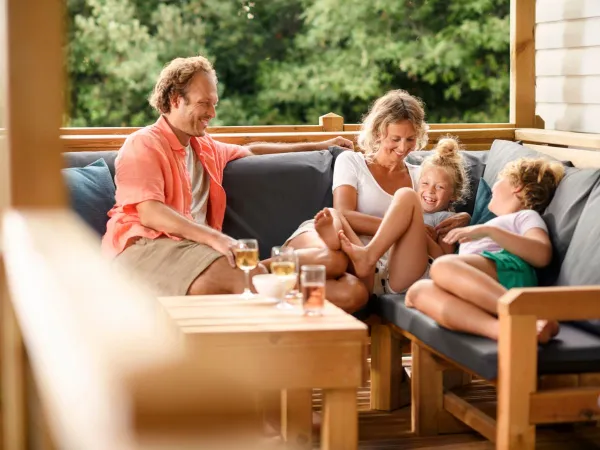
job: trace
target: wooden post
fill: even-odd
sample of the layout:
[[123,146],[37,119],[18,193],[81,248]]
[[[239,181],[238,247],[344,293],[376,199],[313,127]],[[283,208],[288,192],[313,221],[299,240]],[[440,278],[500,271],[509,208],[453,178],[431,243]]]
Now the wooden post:
[[322,132],[327,132],[344,131],[344,118],[334,113],[331,112],[319,117],[319,125],[323,128]]
[[358,446],[358,422],[356,394],[356,389],[325,389],[323,392],[323,412],[321,436],[321,450],[356,450]]
[[515,124],[516,128],[530,128],[536,125],[535,106],[535,10],[536,0],[511,0],[510,13],[510,122]]
[[408,379],[403,380],[402,355],[402,341],[388,325],[378,324],[371,327],[371,409],[390,411],[409,404],[410,400],[409,388],[410,384]]
[[281,395],[281,431],[283,439],[287,442],[288,447],[295,450],[305,449],[309,450],[312,449],[312,389],[296,389],[292,390],[282,390]]
[[530,395],[536,391],[537,363],[537,351],[536,320],[535,316],[506,316],[501,314],[500,321],[498,385],[497,426],[497,448],[501,449],[522,450],[533,450],[535,446],[535,426],[530,423]]

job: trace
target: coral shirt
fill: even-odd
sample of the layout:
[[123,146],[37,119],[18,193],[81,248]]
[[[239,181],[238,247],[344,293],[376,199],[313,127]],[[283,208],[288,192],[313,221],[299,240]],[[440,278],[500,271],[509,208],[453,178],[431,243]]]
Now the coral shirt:
[[[146,227],[141,224],[136,205],[144,201],[153,200],[162,202],[187,218],[193,220],[190,210],[192,203],[191,183],[186,165],[186,152],[165,118],[161,116],[156,123],[135,132],[128,137],[118,153],[115,163],[116,204],[108,214],[107,230],[102,242],[103,251],[110,255],[115,256],[124,250],[136,237],[146,237],[152,239],[168,234]],[[252,154],[247,147],[221,143],[206,135],[202,137],[192,137],[190,143],[205,171],[210,178],[207,220],[208,225],[218,230],[222,228],[226,205],[226,195],[222,185],[223,173],[227,162]],[[174,236],[168,236],[174,239],[180,239]]]

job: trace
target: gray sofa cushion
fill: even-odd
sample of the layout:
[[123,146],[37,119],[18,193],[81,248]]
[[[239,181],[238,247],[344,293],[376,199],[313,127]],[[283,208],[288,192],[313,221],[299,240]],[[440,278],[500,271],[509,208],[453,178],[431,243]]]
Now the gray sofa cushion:
[[[378,298],[373,306],[375,312],[388,321],[409,332],[428,346],[484,378],[490,380],[496,379],[498,374],[498,347],[495,341],[482,337],[450,331],[438,325],[434,320],[415,310],[404,305],[404,295],[385,295]],[[562,324],[560,334],[548,344],[539,347],[538,356],[538,370],[540,374],[596,372],[600,370],[600,337],[568,324]]]
[[333,147],[329,150],[258,156],[253,156],[237,160],[228,164],[225,170],[223,184],[227,194],[227,206],[223,231],[234,238],[255,238],[259,240],[261,258],[269,257],[272,246],[281,245],[302,222],[313,217],[322,208],[332,206],[332,176],[335,157],[343,150]]
[[554,197],[542,216],[548,227],[549,233],[553,246],[553,258],[551,264],[547,267],[538,271],[538,277],[541,285],[553,285],[556,281],[584,207],[592,190],[600,179],[600,170],[592,169],[579,169],[566,167],[565,176],[559,185]]
[[[502,140],[495,140],[493,143],[488,156],[483,177],[490,187],[492,187],[496,181],[498,175],[507,163],[523,157],[532,158],[541,156],[541,154],[514,142]],[[547,156],[549,159],[554,159],[548,156]]]
[[99,159],[104,159],[114,180],[115,172],[115,167],[114,163],[118,153],[118,151],[90,151],[88,152],[69,152],[63,153],[66,167],[83,167],[88,165]]

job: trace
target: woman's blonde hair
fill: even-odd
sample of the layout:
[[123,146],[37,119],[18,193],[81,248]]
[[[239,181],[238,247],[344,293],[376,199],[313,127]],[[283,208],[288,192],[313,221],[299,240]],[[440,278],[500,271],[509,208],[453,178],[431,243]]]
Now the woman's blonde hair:
[[196,56],[185,58],[177,58],[173,60],[164,67],[159,76],[149,100],[150,105],[161,114],[166,114],[170,112],[171,108],[171,100],[175,95],[180,96],[186,99],[187,89],[193,77],[198,73],[204,73],[213,78],[216,84],[217,80],[215,71],[209,60],[202,56]]
[[434,150],[434,153],[426,158],[421,165],[421,173],[431,167],[439,167],[444,169],[449,174],[453,181],[453,204],[459,204],[465,202],[470,193],[469,178],[462,155],[459,152],[462,148],[457,138],[448,136],[439,140]]
[[386,136],[388,125],[407,120],[413,125],[416,133],[417,142],[415,150],[420,150],[426,146],[428,138],[427,133],[428,127],[425,121],[425,114],[422,101],[403,90],[392,90],[376,100],[363,120],[357,141],[367,157],[372,157],[372,155],[378,151],[381,141]]
[[499,174],[500,177],[506,177],[513,187],[521,187],[518,195],[522,202],[524,209],[531,209],[536,211],[541,214],[546,208],[552,199],[558,185],[562,179],[565,171],[563,166],[560,162],[547,160],[542,158],[523,158],[508,163]]

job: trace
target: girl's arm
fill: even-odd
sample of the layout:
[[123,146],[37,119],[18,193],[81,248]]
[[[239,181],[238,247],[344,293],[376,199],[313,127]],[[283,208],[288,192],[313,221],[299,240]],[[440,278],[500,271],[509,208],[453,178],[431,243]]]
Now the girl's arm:
[[451,230],[443,240],[447,243],[462,243],[483,238],[488,237],[495,241],[498,245],[507,251],[521,258],[536,268],[541,268],[546,266],[551,262],[552,254],[552,246],[548,235],[546,231],[540,228],[531,228],[523,235],[516,234],[497,227],[482,225],[477,225]]
[[341,185],[334,190],[333,195],[333,205],[335,209],[342,213],[347,220],[353,230],[359,235],[374,236],[380,226],[382,219],[377,217],[361,213],[356,211],[357,206],[358,194],[356,189],[349,185]]
[[446,254],[454,253],[456,245],[454,244],[448,244],[443,241],[443,237],[436,232],[434,228],[428,225],[425,225],[425,229],[427,237],[427,247],[428,255],[435,259]]

